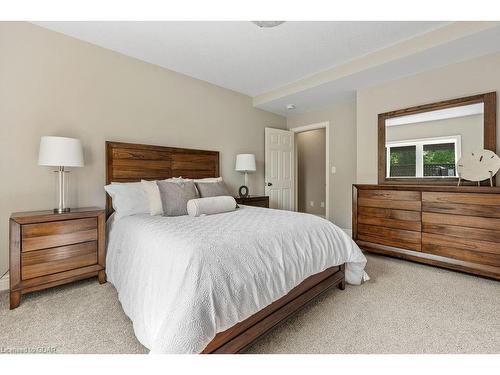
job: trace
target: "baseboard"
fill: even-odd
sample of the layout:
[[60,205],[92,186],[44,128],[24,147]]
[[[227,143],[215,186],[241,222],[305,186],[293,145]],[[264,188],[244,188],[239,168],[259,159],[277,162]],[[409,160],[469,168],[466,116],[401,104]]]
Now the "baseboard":
[[9,274],[8,272],[1,278],[0,279],[0,291],[9,290],[10,286],[9,281]]

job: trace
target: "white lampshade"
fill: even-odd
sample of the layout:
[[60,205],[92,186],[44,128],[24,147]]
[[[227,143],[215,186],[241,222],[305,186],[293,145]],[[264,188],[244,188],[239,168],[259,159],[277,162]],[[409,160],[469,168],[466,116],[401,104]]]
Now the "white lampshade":
[[45,166],[83,167],[84,165],[82,144],[79,139],[51,136],[43,136],[40,141],[38,165]]
[[238,171],[243,172],[256,171],[256,167],[255,156],[254,154],[238,154],[236,158],[236,163],[235,170]]

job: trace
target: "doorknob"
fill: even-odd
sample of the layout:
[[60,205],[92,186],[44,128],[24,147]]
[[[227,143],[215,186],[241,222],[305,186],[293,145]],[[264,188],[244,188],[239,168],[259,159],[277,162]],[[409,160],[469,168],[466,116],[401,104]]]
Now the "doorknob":
[[268,181],[267,186],[272,186],[273,184],[269,182]]

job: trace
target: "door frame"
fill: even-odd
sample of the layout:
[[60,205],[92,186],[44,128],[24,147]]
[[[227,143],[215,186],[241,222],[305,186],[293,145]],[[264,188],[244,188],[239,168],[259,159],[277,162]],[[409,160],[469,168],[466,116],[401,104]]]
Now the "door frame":
[[[325,128],[325,183],[325,218],[330,221],[330,198],[329,200],[330,192],[330,121],[325,121],[323,122],[315,123],[307,125],[290,128],[288,129],[296,134],[313,130],[321,129]],[[294,190],[295,210],[298,210],[298,148],[299,147],[295,147],[294,152],[295,163]]]

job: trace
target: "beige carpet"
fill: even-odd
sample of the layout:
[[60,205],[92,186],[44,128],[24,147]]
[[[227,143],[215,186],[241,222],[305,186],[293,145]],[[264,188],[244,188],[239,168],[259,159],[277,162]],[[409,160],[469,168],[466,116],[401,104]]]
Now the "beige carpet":
[[[271,333],[249,348],[248,353],[500,353],[500,282],[394,259],[369,255],[367,270],[373,280],[360,287],[347,286],[345,291],[331,290],[313,302]],[[111,284],[101,285],[94,279],[25,296],[20,307],[12,311],[8,310],[8,293],[0,292],[0,352],[14,348],[54,348],[57,353],[146,353],[147,351],[135,338],[130,320],[123,313],[115,290]]]

